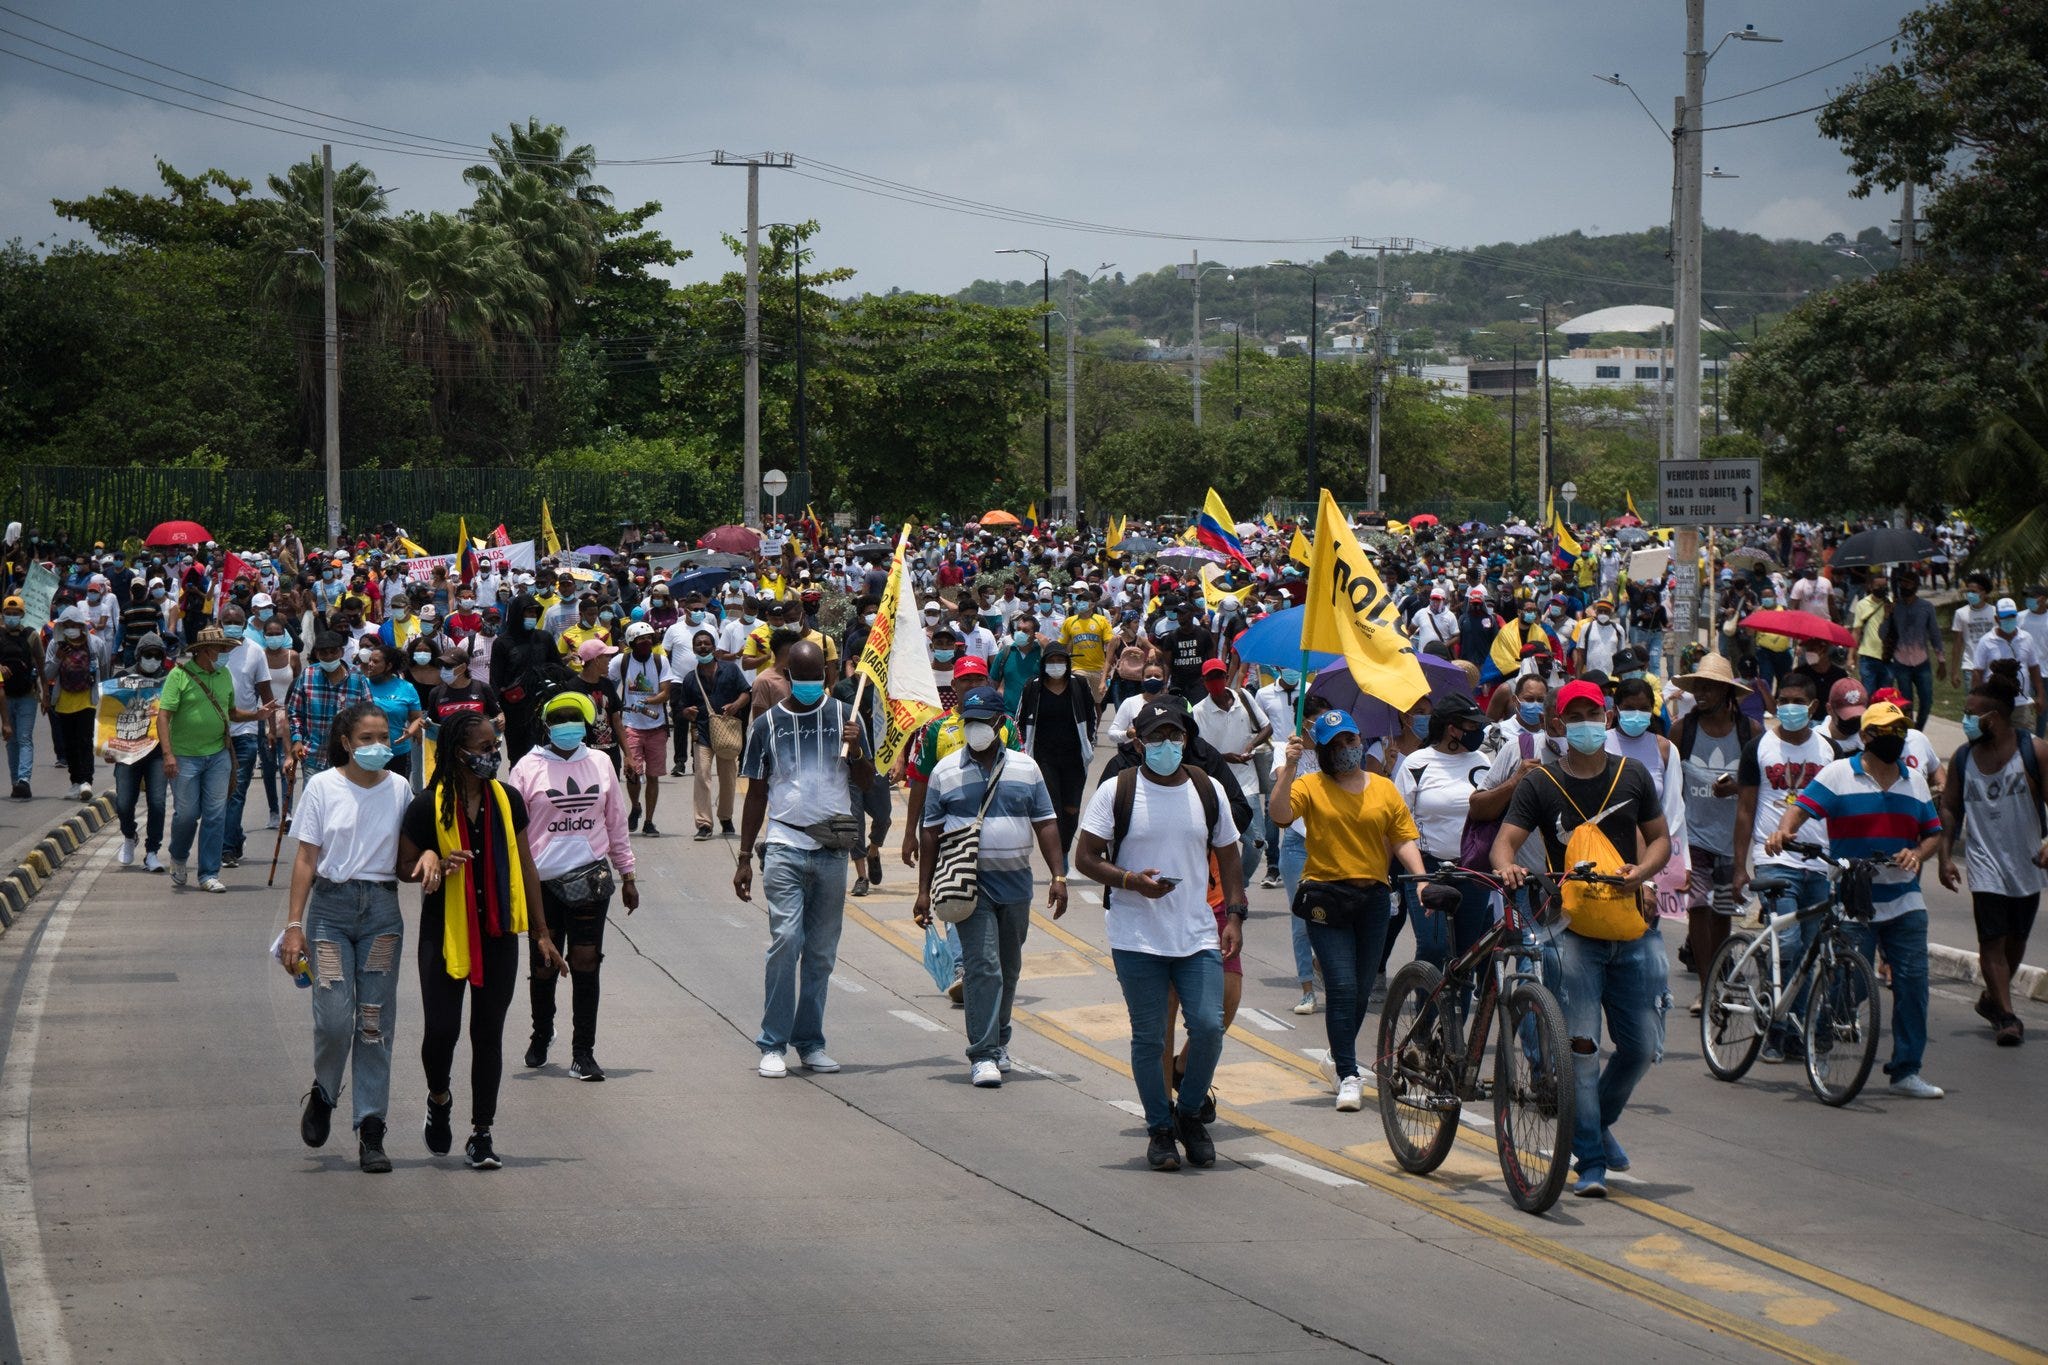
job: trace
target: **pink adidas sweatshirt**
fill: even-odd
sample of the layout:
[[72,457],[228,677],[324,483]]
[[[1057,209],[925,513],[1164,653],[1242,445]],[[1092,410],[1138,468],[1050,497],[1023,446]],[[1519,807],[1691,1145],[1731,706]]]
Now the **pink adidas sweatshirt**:
[[528,820],[526,834],[539,878],[545,880],[560,876],[595,860],[609,858],[618,876],[632,873],[635,863],[627,826],[627,801],[608,757],[584,745],[566,759],[544,744],[531,750],[512,767],[508,780],[525,802]]

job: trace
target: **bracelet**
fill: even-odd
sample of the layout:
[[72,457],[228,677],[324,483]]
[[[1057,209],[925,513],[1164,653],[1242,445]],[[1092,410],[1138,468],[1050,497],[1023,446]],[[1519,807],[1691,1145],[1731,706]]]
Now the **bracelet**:
[[287,930],[297,929],[303,932],[304,926],[303,921],[292,921],[287,924]]
[[1127,870],[1122,870],[1121,874],[1120,888],[1129,890],[1131,873]]
[[1068,880],[1066,874],[1054,874],[1050,880],[1057,883],[1062,883]]

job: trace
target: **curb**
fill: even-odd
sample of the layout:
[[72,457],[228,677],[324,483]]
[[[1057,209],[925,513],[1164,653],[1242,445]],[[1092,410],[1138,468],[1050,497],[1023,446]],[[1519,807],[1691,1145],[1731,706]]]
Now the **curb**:
[[[1982,981],[1978,952],[1931,943],[1928,948],[1930,975],[1945,979],[1976,984]],[[2015,998],[2048,1003],[2048,970],[2032,965],[2022,965],[2014,975],[2011,985],[2011,995]]]
[[37,844],[17,867],[0,878],[0,936],[25,912],[28,904],[66,859],[76,853],[114,818],[111,792],[101,795],[69,816]]

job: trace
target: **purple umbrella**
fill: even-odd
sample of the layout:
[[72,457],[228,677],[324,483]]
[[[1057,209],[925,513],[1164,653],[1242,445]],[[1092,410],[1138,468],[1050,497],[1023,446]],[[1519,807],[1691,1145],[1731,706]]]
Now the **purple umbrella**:
[[593,557],[617,557],[617,552],[609,547],[594,544],[580,547],[576,550],[577,554]]
[[[1310,695],[1321,697],[1337,708],[1349,712],[1365,737],[1381,737],[1394,734],[1401,724],[1401,714],[1386,702],[1363,693],[1351,675],[1344,660],[1339,659],[1318,671],[1310,687]],[[1453,695],[1471,696],[1471,688],[1464,670],[1457,662],[1425,653],[1418,655],[1433,700]]]

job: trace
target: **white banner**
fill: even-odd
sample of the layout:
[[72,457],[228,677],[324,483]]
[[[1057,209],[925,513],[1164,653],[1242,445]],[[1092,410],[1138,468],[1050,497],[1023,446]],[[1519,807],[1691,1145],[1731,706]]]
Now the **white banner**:
[[[509,570],[532,572],[535,566],[535,542],[528,540],[506,547],[488,547],[476,552],[479,568],[502,574]],[[449,554],[410,559],[402,562],[409,580],[420,582],[430,582],[437,567],[445,568],[452,577],[455,571],[456,556]]]

